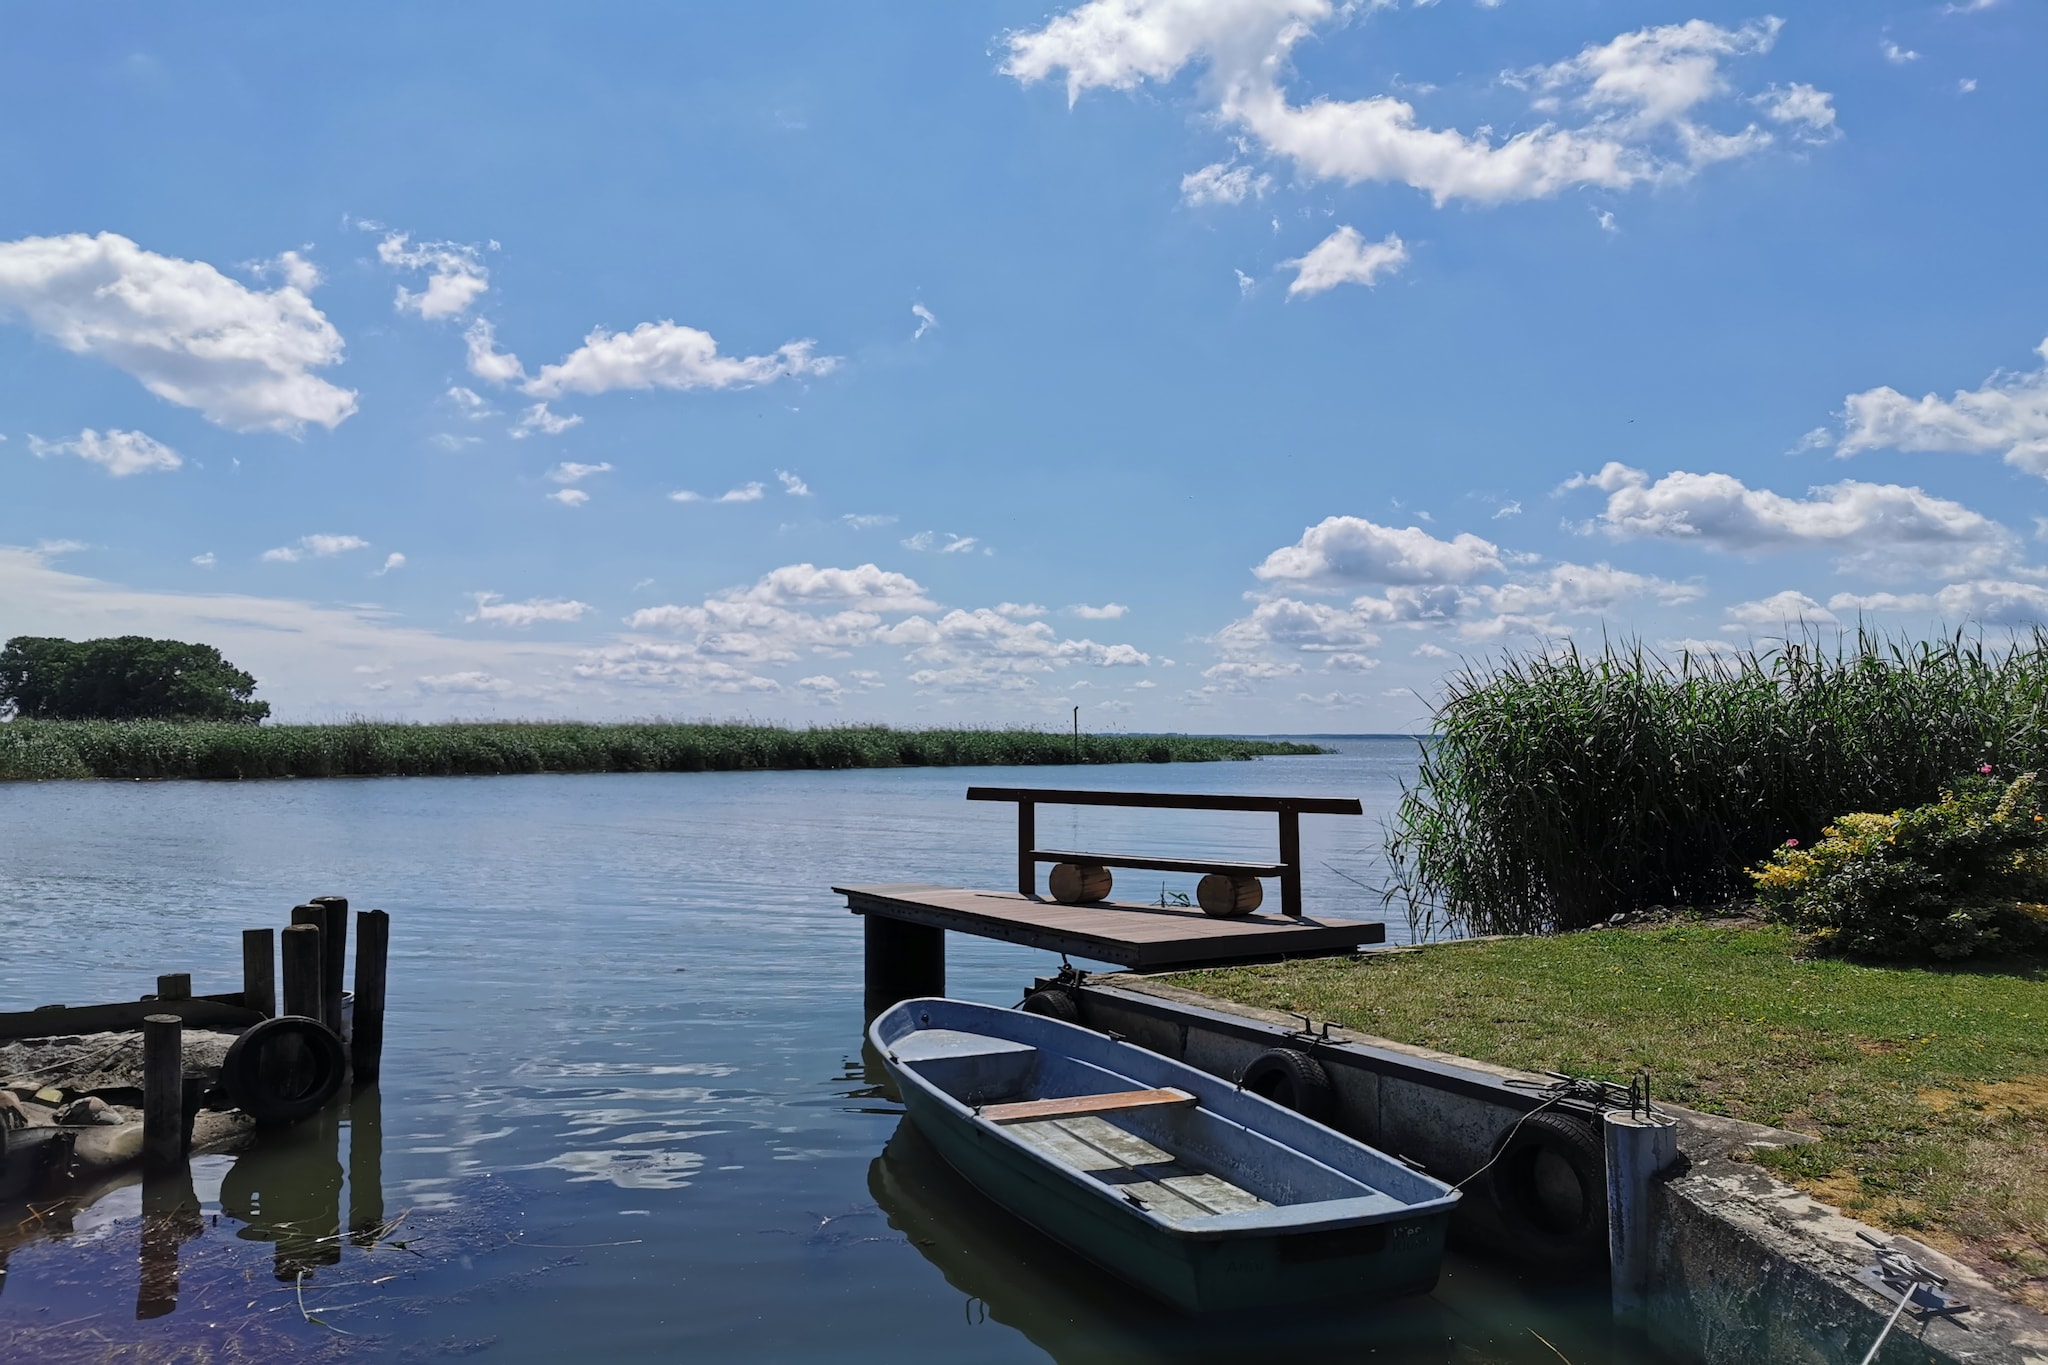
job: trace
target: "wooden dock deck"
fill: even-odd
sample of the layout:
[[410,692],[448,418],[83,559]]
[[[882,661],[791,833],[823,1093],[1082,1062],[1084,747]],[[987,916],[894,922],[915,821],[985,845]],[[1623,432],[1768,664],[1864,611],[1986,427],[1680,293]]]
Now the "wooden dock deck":
[[951,888],[921,882],[832,887],[846,898],[851,913],[931,930],[951,930],[1143,970],[1220,965],[1346,953],[1385,940],[1385,924],[1376,921],[1322,920],[1257,913],[1223,920],[1194,909],[1110,901],[1072,905],[1018,893]]

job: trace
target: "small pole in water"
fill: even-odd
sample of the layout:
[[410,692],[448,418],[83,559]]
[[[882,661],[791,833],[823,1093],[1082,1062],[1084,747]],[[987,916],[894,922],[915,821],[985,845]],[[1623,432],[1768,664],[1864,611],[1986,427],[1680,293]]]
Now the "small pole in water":
[[1078,719],[1080,707],[1076,705],[1073,709],[1073,743],[1074,761],[1077,765],[1082,761],[1081,756]]
[[269,927],[244,930],[242,940],[243,962],[243,1006],[271,1018],[276,1013],[275,934]]
[[320,926],[315,922],[293,924],[280,935],[282,963],[283,1014],[320,1020],[322,1007]]
[[182,1019],[174,1014],[153,1014],[144,1018],[143,1039],[144,1124],[143,1151],[145,1167],[156,1172],[170,1169],[183,1160],[185,1131],[183,1112]]
[[383,1038],[390,917],[383,909],[358,912],[355,975],[354,1025],[351,1042],[354,1078],[357,1084],[373,1083],[378,1079]]
[[322,982],[323,1020],[338,1038],[344,1034],[343,999],[348,931],[348,902],[344,896],[320,896],[311,899],[307,904],[319,907],[322,913]]

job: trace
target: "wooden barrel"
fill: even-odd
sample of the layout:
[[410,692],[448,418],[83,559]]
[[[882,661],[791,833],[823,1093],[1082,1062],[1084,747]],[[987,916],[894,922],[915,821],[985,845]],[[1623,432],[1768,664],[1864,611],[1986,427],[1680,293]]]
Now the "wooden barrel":
[[1100,866],[1060,863],[1053,867],[1047,880],[1052,897],[1058,902],[1072,904],[1100,901],[1108,897],[1112,887],[1112,875],[1108,869]]
[[1262,903],[1263,893],[1259,879],[1254,876],[1213,873],[1204,876],[1198,884],[1196,899],[1202,910],[1210,916],[1225,918],[1246,915],[1256,911]]

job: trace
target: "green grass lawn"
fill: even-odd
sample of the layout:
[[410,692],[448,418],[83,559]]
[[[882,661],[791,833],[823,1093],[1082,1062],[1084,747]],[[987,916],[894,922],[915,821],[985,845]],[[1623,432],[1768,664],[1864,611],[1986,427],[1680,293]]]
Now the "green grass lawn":
[[1777,926],[1691,924],[1444,944],[1417,951],[1180,974],[1174,983],[1244,1004],[1301,1012],[1380,1036],[1505,1065],[1621,1080],[1648,1068],[1658,1099],[1815,1135],[1817,1144],[1758,1152],[1755,1159],[1789,1181],[1859,1217],[1963,1255],[2023,1299],[2048,1308],[2048,961],[1917,969],[1802,956],[1800,939]]

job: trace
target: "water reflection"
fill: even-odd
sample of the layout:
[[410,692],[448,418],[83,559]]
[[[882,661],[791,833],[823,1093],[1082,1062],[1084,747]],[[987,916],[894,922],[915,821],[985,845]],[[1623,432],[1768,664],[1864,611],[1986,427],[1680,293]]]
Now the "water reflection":
[[1452,1360],[1446,1312],[1434,1298],[1413,1298],[1363,1306],[1291,1307],[1228,1314],[1184,1315],[1102,1273],[993,1204],[948,1167],[907,1120],[869,1167],[869,1191],[895,1228],[965,1296],[969,1322],[992,1321],[1016,1329],[1063,1365],[1093,1362],[1241,1361],[1282,1351],[1293,1361],[1356,1361],[1371,1351],[1377,1359],[1413,1365]]
[[188,1241],[202,1234],[205,1226],[190,1164],[182,1164],[171,1171],[147,1174],[143,1180],[139,1273],[135,1312],[137,1320],[160,1317],[175,1311],[178,1302],[180,1249]]
[[[245,1224],[235,1235],[243,1240],[275,1243],[273,1274],[278,1281],[292,1282],[321,1267],[339,1264],[342,1254],[341,1205],[344,1183],[339,1144],[341,1125],[338,1105],[269,1135],[239,1155],[221,1186],[221,1211]],[[352,1140],[382,1141],[375,1129],[352,1131]]]

